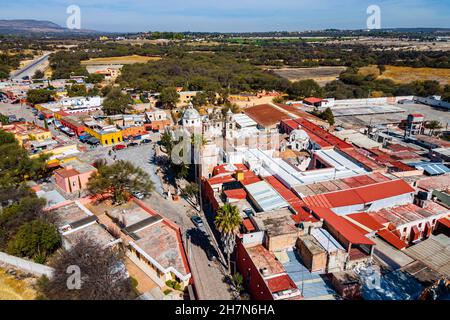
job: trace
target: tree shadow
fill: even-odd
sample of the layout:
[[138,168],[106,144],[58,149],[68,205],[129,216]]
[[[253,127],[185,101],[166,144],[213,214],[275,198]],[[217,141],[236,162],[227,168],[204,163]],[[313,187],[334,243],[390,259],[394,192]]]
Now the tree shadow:
[[207,234],[198,228],[190,228],[186,233],[189,238],[191,243],[196,246],[201,248],[207,255],[209,261],[214,262],[215,259],[215,261],[220,263],[220,261],[219,256],[217,251],[211,243],[209,238]]

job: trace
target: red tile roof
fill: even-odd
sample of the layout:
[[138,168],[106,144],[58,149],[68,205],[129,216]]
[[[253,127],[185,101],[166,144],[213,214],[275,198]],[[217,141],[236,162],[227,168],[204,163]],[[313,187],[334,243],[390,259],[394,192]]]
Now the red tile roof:
[[268,104],[261,104],[263,105],[258,105],[244,109],[244,113],[247,115],[260,125],[265,127],[272,126],[278,124],[281,120],[290,118],[289,115]]
[[323,100],[319,98],[313,97],[308,97],[310,98],[306,98],[302,101],[313,104],[316,103],[322,102]]
[[285,274],[266,280],[266,282],[271,293],[274,293],[286,290],[293,289],[297,289],[296,285],[293,281],[288,275]]
[[384,228],[384,226],[377,221],[367,213],[363,212],[364,213],[356,213],[347,215],[347,217],[348,217],[362,225],[363,225],[373,231],[379,230]]
[[283,184],[274,176],[270,176],[264,179],[288,202],[292,208],[297,213],[291,216],[293,220],[297,223],[308,221],[315,222],[318,220],[304,209],[305,203],[296,195]]
[[208,181],[211,186],[214,185],[221,184],[234,181],[236,180],[231,174],[229,175],[221,175],[215,176],[209,179]]
[[386,229],[384,229],[377,232],[378,237],[379,236],[384,240],[399,250],[406,248],[407,244],[403,241],[396,235],[390,231]]
[[249,218],[245,218],[244,220],[243,218],[243,224],[245,228],[248,232],[252,232],[256,230],[256,229],[253,224]]
[[294,119],[294,121],[298,123],[305,130],[306,130],[308,134],[312,133],[318,136],[330,144],[340,149],[352,149],[353,147],[352,145],[346,142],[332,134],[326,130],[315,124],[307,120],[302,118]]
[[234,199],[245,199],[247,195],[246,191],[243,189],[234,189],[230,190],[225,190],[224,193],[225,194],[227,198]]
[[255,173],[251,171],[246,171],[248,172],[244,172],[244,177],[243,181],[241,181],[243,185],[248,185],[261,181],[261,180]]
[[325,221],[335,230],[343,237],[353,244],[361,244],[374,245],[375,243],[369,239],[358,229],[354,225],[344,218],[336,214],[329,209],[316,207],[310,207],[317,216]]
[[309,196],[303,199],[307,205],[312,206],[328,208],[334,208],[353,205],[370,203],[375,201],[414,192],[416,190],[403,180],[399,179],[365,186],[361,187],[317,195]]
[[77,170],[73,169],[67,169],[63,168],[56,171],[55,173],[63,177],[64,178],[68,178],[74,176],[76,176],[80,174]]

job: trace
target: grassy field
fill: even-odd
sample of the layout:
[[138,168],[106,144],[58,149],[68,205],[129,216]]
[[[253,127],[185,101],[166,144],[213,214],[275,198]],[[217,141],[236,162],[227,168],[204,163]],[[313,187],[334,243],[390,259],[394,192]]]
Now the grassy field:
[[329,82],[337,79],[340,73],[346,69],[345,67],[334,67],[326,67],[304,68],[288,68],[274,69],[273,71],[277,74],[291,81],[296,81],[301,80],[312,79],[319,83],[319,85],[323,86]]
[[81,61],[82,66],[83,65],[90,65],[123,64],[146,63],[146,62],[151,61],[157,61],[162,59],[159,57],[152,57],[133,55],[129,55],[131,56],[112,57],[98,58],[94,58],[87,60]]
[[359,73],[364,75],[373,74],[379,78],[377,79],[390,79],[398,83],[407,83],[418,80],[424,81],[425,80],[435,80],[439,82],[443,85],[450,84],[450,69],[438,68],[419,68],[405,67],[393,66],[387,65],[385,70],[381,76],[379,73],[379,69],[375,66],[370,66],[364,67],[359,69]]
[[0,300],[31,300],[35,299],[36,295],[36,291],[30,287],[30,286],[27,282],[22,280],[18,280],[11,276],[5,273],[4,269],[0,269]]

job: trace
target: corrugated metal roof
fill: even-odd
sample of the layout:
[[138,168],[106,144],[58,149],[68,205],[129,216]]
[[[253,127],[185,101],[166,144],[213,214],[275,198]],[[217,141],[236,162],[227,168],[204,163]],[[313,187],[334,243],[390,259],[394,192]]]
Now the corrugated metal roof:
[[311,231],[311,235],[317,240],[326,251],[330,253],[339,250],[345,250],[339,243],[337,240],[332,237],[330,233],[328,233],[325,229],[321,228],[313,228]]
[[246,186],[245,187],[248,193],[254,200],[259,207],[264,211],[270,211],[276,209],[284,208],[289,206],[288,202],[285,201],[266,181],[260,181]]
[[432,175],[440,175],[445,174],[450,172],[449,168],[443,164],[439,163],[418,163],[420,164],[415,164],[416,169],[420,169],[425,171],[427,174]]

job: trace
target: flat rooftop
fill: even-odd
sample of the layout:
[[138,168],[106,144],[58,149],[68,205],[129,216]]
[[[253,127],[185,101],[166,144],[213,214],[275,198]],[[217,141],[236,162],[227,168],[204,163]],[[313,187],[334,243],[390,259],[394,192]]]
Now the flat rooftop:
[[275,236],[286,234],[298,233],[299,229],[295,225],[295,221],[291,218],[292,212],[288,209],[282,209],[276,211],[261,213],[251,217],[256,224],[259,230],[263,230],[267,232],[268,235]]
[[110,233],[99,224],[95,223],[80,229],[75,232],[64,235],[64,238],[72,244],[75,244],[78,240],[82,238],[86,239],[91,239],[98,243],[98,244],[102,246],[106,246],[112,242],[116,240]]
[[261,270],[266,270],[267,274],[264,277],[281,274],[285,272],[282,264],[276,258],[274,254],[267,250],[264,246],[260,245],[250,247],[246,247],[247,252],[255,265],[255,266],[260,272],[262,274]]
[[86,212],[81,209],[80,206],[75,202],[70,203],[70,204],[60,207],[52,212],[55,214],[56,221],[56,225],[60,228],[62,227],[73,223],[87,217],[88,216]]
[[163,221],[160,221],[152,225],[139,231],[135,232],[135,234],[139,239],[134,242],[139,248],[157,262],[161,266],[165,269],[172,267],[182,274],[185,275],[189,273],[189,269],[186,266],[187,262],[184,261],[184,253],[181,242],[181,238],[179,234],[179,231],[170,226]]
[[450,277],[450,238],[444,235],[445,234],[441,234],[436,236],[432,235],[427,239],[404,250],[404,252],[411,257],[422,262],[429,267],[434,270],[447,277]]
[[280,121],[286,119],[292,118],[286,113],[269,104],[263,104],[247,108],[244,111],[244,113],[260,125],[264,127],[268,127],[277,125]]

